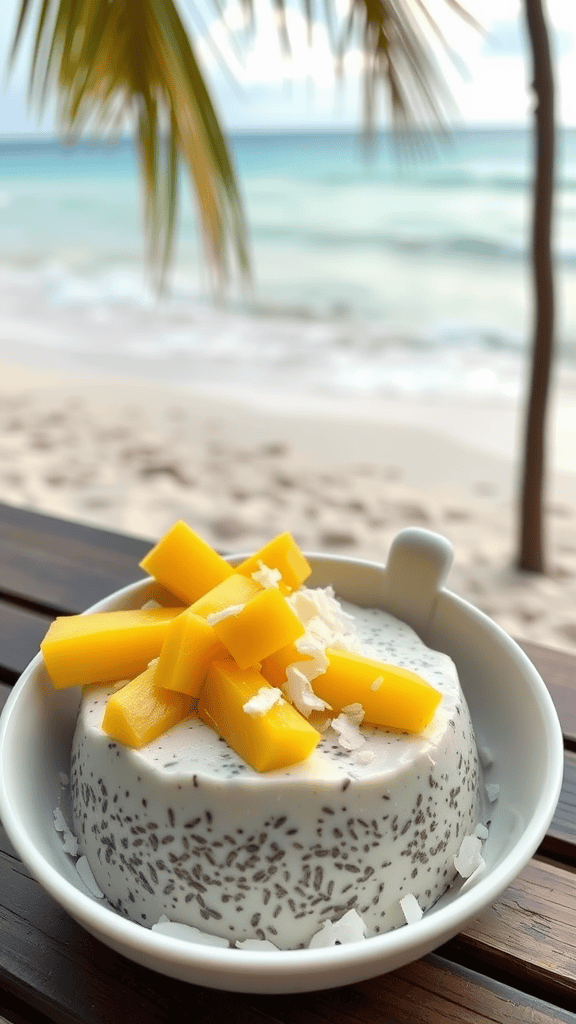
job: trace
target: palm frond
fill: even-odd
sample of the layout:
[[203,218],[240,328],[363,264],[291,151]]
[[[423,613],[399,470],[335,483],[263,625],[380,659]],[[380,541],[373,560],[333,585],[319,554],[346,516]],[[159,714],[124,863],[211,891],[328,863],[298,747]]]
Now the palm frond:
[[144,210],[150,257],[158,284],[162,284],[173,253],[180,164],[184,164],[193,181],[201,227],[208,256],[218,282],[226,283],[235,267],[246,281],[250,276],[246,223],[231,156],[192,46],[173,0],[26,0],[22,0],[10,59],[15,57],[34,6],[36,18],[29,84],[30,101],[42,110],[53,91],[57,95],[60,126],[72,140],[93,128],[106,132],[130,125],[135,128],[144,190]]
[[[373,128],[376,110],[376,91],[382,85],[389,99],[393,122],[398,126],[406,127],[418,123],[444,124],[455,109],[454,100],[437,57],[436,49],[448,56],[454,65],[459,65],[458,54],[454,52],[425,0],[350,0],[348,12],[342,19],[339,33],[334,29],[337,19],[334,0],[324,0],[324,20],[334,45],[337,70],[342,68],[345,54],[358,41],[364,53],[364,125],[368,132]],[[444,0],[445,7],[476,28],[481,28],[473,17],[458,0]],[[290,41],[286,36],[286,0],[272,0],[279,14],[283,47],[289,53]],[[312,0],[300,0],[310,34],[316,10]],[[250,0],[242,0],[247,6]]]
[[[444,123],[453,107],[453,99],[433,52],[429,36],[424,31],[417,13],[417,4],[400,0],[351,0],[350,14],[340,46],[347,47],[356,35],[362,38],[365,62],[364,117],[368,130],[374,126],[375,95],[378,84],[383,84],[388,94],[393,121],[398,126],[405,127],[410,124],[426,122]],[[436,25],[427,11],[429,25]]]

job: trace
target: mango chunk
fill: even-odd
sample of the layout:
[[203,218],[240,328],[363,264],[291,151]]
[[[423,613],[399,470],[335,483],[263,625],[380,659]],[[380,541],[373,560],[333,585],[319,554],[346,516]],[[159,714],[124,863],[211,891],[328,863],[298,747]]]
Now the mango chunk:
[[254,769],[261,772],[280,769],[307,759],[322,737],[296,709],[282,698],[262,715],[250,715],[244,709],[244,705],[263,688],[271,689],[259,672],[252,668],[241,670],[232,658],[213,662],[199,700],[198,712],[201,719],[217,731],[236,752]]
[[326,652],[330,663],[326,672],[314,679],[312,684],[314,692],[338,712],[348,705],[359,702],[364,710],[365,716],[363,721],[367,724],[379,725],[408,732],[419,732],[428,725],[441,699],[442,694],[410,670],[378,662],[360,655],[329,648]]
[[261,672],[265,679],[272,685],[276,687],[283,687],[287,680],[287,670],[290,665],[296,663],[311,660],[311,656],[299,652],[296,647],[295,642],[290,643],[262,660],[261,665]]
[[154,663],[141,674],[110,696],[107,702],[102,724],[102,730],[119,742],[134,748],[141,748],[186,717],[190,708],[190,696],[158,687],[155,680],[156,665]]
[[189,605],[233,573],[233,569],[214,549],[183,521],[179,519],[164,535],[139,564],[141,568],[156,579],[185,603]]
[[71,686],[133,678],[145,668],[151,660],[159,656],[170,623],[184,610],[179,607],[144,610],[125,610],[58,617],[50,626],[41,646],[47,670],[56,689]]
[[268,588],[253,596],[238,613],[214,623],[215,632],[240,667],[246,669],[261,661],[277,650],[292,642],[304,633],[304,625],[277,588]]
[[179,692],[193,697],[197,697],[204,682],[211,662],[216,659],[226,657],[228,653],[211,626],[201,617],[188,608],[170,624],[159,658],[155,678],[156,686]]
[[290,533],[286,532],[277,536],[265,545],[253,555],[236,567],[235,572],[248,576],[260,569],[260,562],[272,569],[278,569],[282,576],[279,586],[280,591],[285,594],[298,587],[306,580],[312,571],[310,565]]
[[216,585],[191,605],[191,610],[197,615],[206,618],[210,615],[223,611],[227,608],[245,604],[253,597],[262,591],[262,587],[255,581],[237,573],[232,573],[228,578]]

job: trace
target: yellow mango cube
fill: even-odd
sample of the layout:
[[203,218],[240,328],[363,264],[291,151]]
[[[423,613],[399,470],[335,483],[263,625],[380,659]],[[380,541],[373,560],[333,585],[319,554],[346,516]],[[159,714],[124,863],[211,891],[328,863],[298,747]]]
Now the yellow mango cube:
[[295,640],[304,633],[304,626],[281,593],[275,588],[268,588],[253,596],[237,614],[224,618],[213,624],[217,635],[240,667],[245,669],[260,662],[271,654]]
[[428,725],[441,699],[441,693],[410,670],[378,662],[360,655],[329,648],[326,653],[330,663],[327,671],[314,679],[312,684],[314,692],[337,712],[351,704],[360,703],[364,710],[364,723],[378,725],[409,732],[419,732]]
[[254,769],[261,772],[281,769],[306,759],[316,747],[321,736],[294,707],[282,698],[263,714],[250,714],[243,708],[249,700],[257,695],[262,688],[273,690],[255,668],[241,670],[233,659],[227,659],[213,662],[199,700],[198,712],[201,719],[217,731],[236,752]]
[[228,608],[246,604],[251,598],[262,591],[262,587],[255,581],[237,573],[232,573],[228,578],[216,585],[191,605],[191,610],[197,615],[206,618],[210,615],[223,611]]
[[55,688],[59,689],[71,686],[133,678],[145,668],[151,660],[159,656],[170,623],[185,609],[180,607],[139,610],[125,610],[79,615],[63,616],[54,620],[40,646],[49,675]]
[[236,567],[235,571],[244,575],[249,576],[260,569],[260,562],[270,568],[278,570],[283,575],[278,588],[285,594],[298,587],[306,580],[312,571],[310,565],[294,539],[290,533],[286,532],[279,535],[265,545],[253,555]]
[[155,678],[155,685],[179,692],[193,697],[197,697],[204,682],[211,662],[216,659],[226,657],[228,652],[206,619],[187,609],[170,624],[158,661]]
[[191,604],[233,573],[233,569],[213,548],[183,521],[179,520],[170,528],[140,563],[140,567],[157,580],[186,604]]
[[156,666],[154,663],[141,674],[110,696],[107,702],[102,724],[102,730],[117,741],[134,748],[140,748],[150,742],[186,717],[189,712],[191,700],[188,695],[167,690],[157,686],[155,679]]
[[295,663],[311,660],[311,656],[298,652],[294,641],[261,660],[261,672],[265,679],[272,685],[278,687],[283,687],[287,680],[287,670],[289,666]]

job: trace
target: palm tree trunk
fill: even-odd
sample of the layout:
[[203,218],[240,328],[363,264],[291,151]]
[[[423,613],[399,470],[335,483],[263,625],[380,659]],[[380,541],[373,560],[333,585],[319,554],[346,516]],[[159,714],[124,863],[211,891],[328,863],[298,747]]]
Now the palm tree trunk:
[[554,316],[554,290],[552,256],[552,212],[554,185],[554,83],[549,38],[541,0],[525,0],[525,10],[533,64],[533,88],[536,100],[535,115],[536,167],[533,190],[532,261],[535,307],[530,390],[526,415],[523,480],[520,509],[520,545],[516,566],[523,570],[543,573],[545,565],[543,546],[543,505],[546,423],[550,373],[552,361]]

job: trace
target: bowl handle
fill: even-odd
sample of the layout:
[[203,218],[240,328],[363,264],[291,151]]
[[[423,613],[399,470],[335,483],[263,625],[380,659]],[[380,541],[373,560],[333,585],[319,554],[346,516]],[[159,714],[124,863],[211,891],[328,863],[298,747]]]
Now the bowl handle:
[[385,571],[384,598],[391,611],[418,631],[425,629],[433,614],[436,600],[451,567],[453,558],[453,548],[448,540],[433,532],[417,528],[407,528],[399,533],[392,542]]

